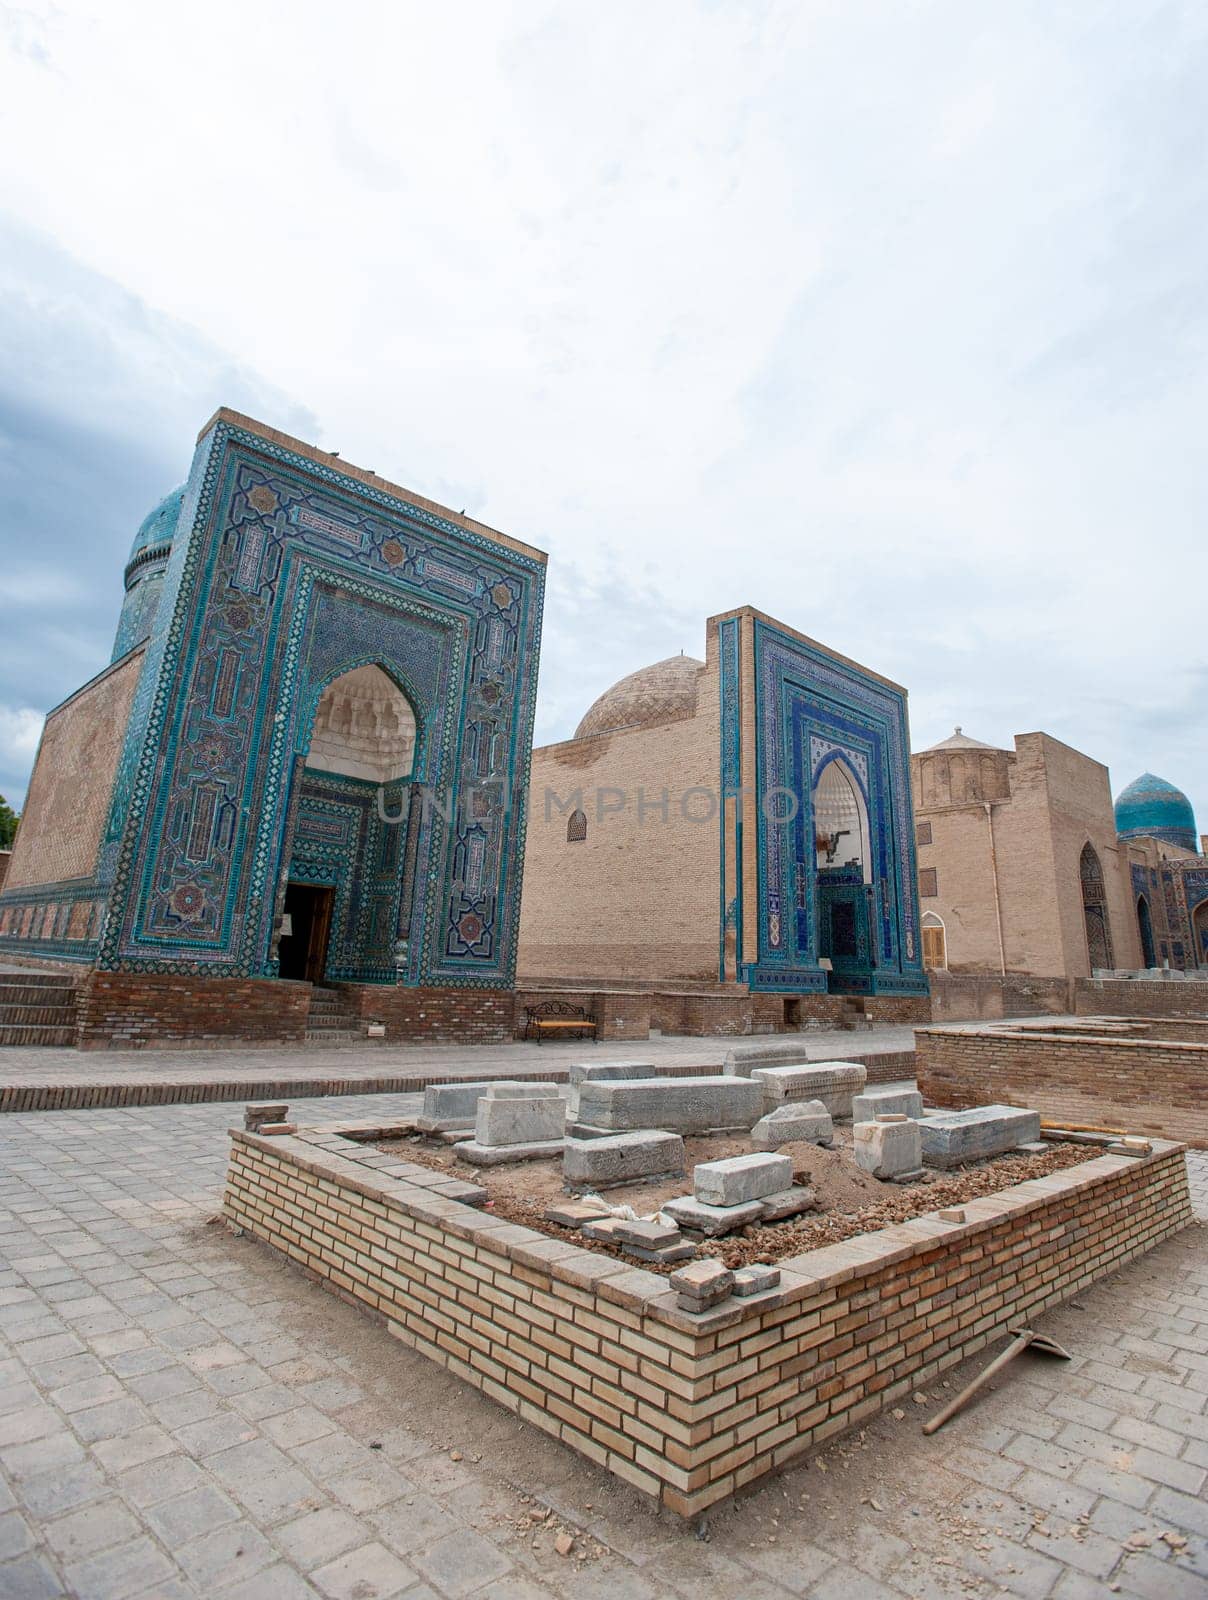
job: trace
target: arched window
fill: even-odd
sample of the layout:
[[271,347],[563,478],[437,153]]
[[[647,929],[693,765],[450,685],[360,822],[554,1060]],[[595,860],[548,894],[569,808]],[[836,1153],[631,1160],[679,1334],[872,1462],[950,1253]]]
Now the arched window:
[[1082,850],[1079,867],[1087,946],[1091,970],[1110,968],[1114,965],[1108,920],[1103,872],[1097,854],[1088,841]]
[[1138,925],[1141,943],[1143,966],[1147,968],[1154,968],[1157,964],[1150,909],[1146,895],[1138,896],[1137,907]]
[[587,836],[587,816],[582,810],[575,810],[569,817],[567,825],[567,842],[583,842]]
[[947,966],[946,941],[946,932],[944,922],[937,914],[929,912],[922,917],[922,938],[924,967],[929,970],[945,970]]

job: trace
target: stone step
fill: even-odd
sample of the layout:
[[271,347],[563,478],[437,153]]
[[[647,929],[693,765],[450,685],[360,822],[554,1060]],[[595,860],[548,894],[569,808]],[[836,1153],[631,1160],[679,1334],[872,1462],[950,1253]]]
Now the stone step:
[[74,986],[58,980],[44,983],[34,983],[23,979],[0,978],[0,1007],[7,1005],[35,1005],[74,1006],[76,990]]
[[10,1025],[0,1024],[0,1048],[8,1046],[46,1046],[71,1047],[76,1044],[76,1032],[74,1026],[26,1025]]
[[13,1004],[0,997],[0,1026],[47,1025],[69,1027],[74,1025],[76,1017],[75,1004]]
[[308,1045],[328,1046],[339,1044],[369,1044],[380,1043],[380,1040],[366,1039],[364,1035],[358,1031],[344,1030],[331,1030],[320,1032],[313,1032],[308,1028],[304,1042]]
[[74,984],[69,976],[59,972],[9,970],[0,973],[0,985],[12,984],[74,988]]

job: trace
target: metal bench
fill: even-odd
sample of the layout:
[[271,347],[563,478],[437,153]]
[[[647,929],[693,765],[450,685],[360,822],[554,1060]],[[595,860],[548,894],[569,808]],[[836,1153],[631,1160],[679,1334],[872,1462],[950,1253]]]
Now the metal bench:
[[561,1001],[548,1001],[536,1006],[525,1008],[526,1024],[524,1034],[526,1040],[535,1038],[540,1045],[547,1036],[581,1037],[588,1036],[598,1043],[597,1024],[582,1009]]

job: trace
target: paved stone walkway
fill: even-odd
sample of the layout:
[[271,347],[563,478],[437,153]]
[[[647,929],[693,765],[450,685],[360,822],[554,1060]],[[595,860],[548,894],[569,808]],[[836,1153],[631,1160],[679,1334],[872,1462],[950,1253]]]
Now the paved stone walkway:
[[[205,1105],[0,1118],[0,1596],[7,1600],[69,1595],[85,1600],[295,1600],[433,1600],[610,1600],[938,1597],[1012,1595],[1069,1600],[1111,1595],[1204,1600],[1208,1579],[1208,1241],[1199,1225],[1042,1323],[1075,1353],[1070,1365],[1023,1356],[1000,1387],[930,1440],[917,1424],[962,1379],[836,1443],[708,1520],[705,1539],[430,1365],[256,1244],[214,1224],[233,1107]],[[309,1101],[307,1121],[399,1109],[399,1097]],[[1208,1214],[1208,1155],[1192,1158],[1200,1210]],[[572,1554],[560,1557],[553,1542],[563,1529],[576,1537]]]
[[[213,1087],[217,1099],[330,1093],[342,1086],[349,1094],[377,1080],[383,1088],[396,1088],[416,1081],[556,1071],[577,1060],[639,1059],[656,1065],[697,1066],[708,1073],[719,1070],[734,1038],[669,1036],[640,1041],[507,1042],[496,1045],[384,1044],[181,1050],[89,1051],[52,1047],[9,1046],[0,1048],[0,1094],[21,1089],[130,1086],[158,1092],[175,1087],[164,1099],[202,1099],[200,1091]],[[799,1035],[803,1053],[811,1060],[845,1059],[855,1055],[914,1050],[913,1029],[896,1026],[856,1030],[816,1030]]]

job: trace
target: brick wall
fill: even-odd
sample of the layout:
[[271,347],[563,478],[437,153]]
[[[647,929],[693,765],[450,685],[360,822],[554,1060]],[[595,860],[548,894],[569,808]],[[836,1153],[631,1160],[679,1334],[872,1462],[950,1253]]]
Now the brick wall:
[[199,1048],[225,1044],[250,1045],[300,1041],[304,1038],[312,985],[282,980],[258,980],[92,971],[81,981],[77,993],[80,1049]]
[[92,877],[132,702],[144,658],[141,650],[105,671],[49,715],[42,735],[8,875],[8,890]]
[[0,891],[3,890],[8,871],[12,853],[10,850],[0,850]]
[[930,996],[909,996],[875,995],[864,998],[863,1013],[873,1025],[927,1023],[933,1019]]
[[1078,1015],[1110,1015],[1156,1017],[1208,1017],[1208,980],[1080,980],[1075,987],[1075,1009]]
[[354,1014],[364,1020],[385,1023],[387,1040],[407,1040],[480,1044],[505,1042],[514,1036],[514,994],[511,990],[433,988],[347,984],[338,986]]
[[1015,973],[986,975],[930,972],[931,1018],[936,1021],[995,1020],[1005,1017],[1071,1013],[1073,1007],[1073,985],[1063,978],[1044,978]]
[[[1118,844],[1107,768],[1045,733],[1017,734],[1012,752],[966,750],[921,752],[912,757],[915,818],[931,824],[931,843],[918,846],[919,870],[936,869],[938,893],[921,900],[921,912],[938,914],[944,924],[949,971],[996,975],[1004,961],[1009,972],[1070,977],[1090,974],[1079,869],[1082,847],[1089,842],[1100,857],[1114,965],[1129,966],[1139,961],[1139,941],[1128,882],[1126,851]],[[992,826],[985,809],[992,802]]]
[[597,1038],[616,1041],[648,1040],[650,1034],[652,1003],[657,997],[642,991],[552,988],[548,989],[525,989],[516,992],[514,1012],[514,1035],[523,1039],[528,1023],[526,1009],[551,1001],[560,1002],[583,1012],[586,1018],[597,1023]]
[[[717,972],[719,927],[719,830],[715,812],[720,756],[720,714],[717,666],[714,660],[699,676],[696,715],[538,748],[533,751],[517,968],[523,983],[538,985],[550,978],[589,975],[601,981],[622,978],[713,978]],[[567,821],[573,795],[587,818],[587,838],[568,843]]]
[[[716,991],[645,988],[618,989],[559,985],[554,987],[527,986],[517,991],[517,1034],[524,1032],[524,1007],[558,999],[579,1008],[599,1023],[601,1039],[626,1040],[647,1039],[651,1028],[664,1035],[703,1037],[793,1032],[813,1020],[829,1027],[840,1027],[852,1019],[852,1003],[843,996],[824,995],[785,996],[730,988]],[[925,997],[867,997],[860,1002],[860,1013],[875,1023],[925,1023],[931,1020],[930,1003]]]
[[1074,1033],[1051,1034],[1030,1029],[916,1029],[916,1078],[927,1102],[953,1108],[1000,1102],[1037,1109],[1047,1119],[1141,1134],[1162,1134],[1208,1149],[1208,1045]]
[[679,1311],[666,1279],[480,1212],[459,1200],[441,1175],[375,1154],[367,1166],[358,1147],[331,1128],[278,1139],[234,1132],[224,1207],[229,1219],[304,1266],[315,1279],[379,1316],[393,1334],[545,1432],[687,1517],[697,1513],[839,1432],[864,1421],[1021,1322],[1067,1299],[1191,1222],[1185,1162],[1180,1147],[1161,1143],[1147,1159],[1104,1156],[967,1205],[962,1225],[926,1217],[783,1262],[780,1288],[697,1316]]

